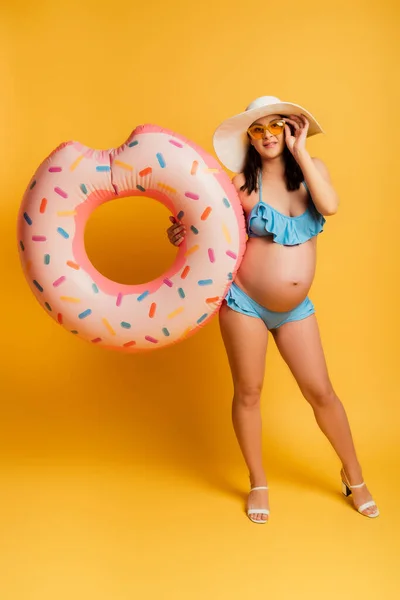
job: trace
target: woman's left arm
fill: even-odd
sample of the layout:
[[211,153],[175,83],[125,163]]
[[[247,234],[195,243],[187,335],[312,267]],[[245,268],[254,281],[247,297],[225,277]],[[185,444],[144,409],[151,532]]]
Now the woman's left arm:
[[330,216],[335,214],[338,210],[339,200],[338,196],[331,182],[329,172],[324,162],[320,158],[311,157],[306,150],[303,154],[299,155],[296,159],[302,171],[313,201],[318,211],[325,216]]
[[322,215],[327,216],[333,215],[337,212],[339,201],[338,196],[332,184],[328,169],[322,160],[310,156],[305,144],[309,125],[308,119],[303,115],[299,117],[291,114],[291,119],[285,118],[285,121],[293,126],[294,130],[294,136],[287,124],[285,130],[286,143],[302,171],[314,203],[317,209]]

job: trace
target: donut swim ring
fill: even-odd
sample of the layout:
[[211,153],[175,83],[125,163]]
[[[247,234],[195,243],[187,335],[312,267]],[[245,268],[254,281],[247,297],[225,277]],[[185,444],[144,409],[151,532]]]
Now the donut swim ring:
[[[245,249],[246,234],[243,213],[235,188],[218,162],[201,148],[178,134],[154,125],[144,125],[136,128],[121,147],[107,150],[96,150],[72,141],[61,144],[40,165],[25,191],[18,217],[18,243],[23,272],[33,293],[46,312],[59,324],[76,336],[107,348],[131,352],[149,350],[173,344],[191,335],[206,324],[218,311],[239,266]],[[84,230],[91,213],[103,203],[127,196],[145,196],[163,203],[174,216],[186,223],[187,235],[179,247],[174,264],[161,276],[145,284],[129,285],[114,282],[97,271],[88,258],[84,244]]]

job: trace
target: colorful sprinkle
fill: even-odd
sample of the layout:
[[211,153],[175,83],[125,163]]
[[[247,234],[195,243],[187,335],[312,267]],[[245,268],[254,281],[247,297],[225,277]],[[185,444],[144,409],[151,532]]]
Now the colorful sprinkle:
[[71,330],[71,333],[76,335],[77,333],[78,335],[78,331],[76,330]]
[[92,310],[91,309],[87,309],[78,315],[79,320],[80,319],[83,319],[89,316],[92,312]]
[[133,171],[133,167],[130,165],[124,162],[117,160],[116,161],[115,159],[114,164],[124,169],[129,171]]
[[123,297],[123,294],[121,293],[119,293],[117,297],[116,304],[117,308],[118,307],[121,305]]
[[36,183],[36,180],[34,180],[30,186],[30,190],[31,190],[35,187]]
[[45,198],[43,198],[41,202],[40,209],[40,213],[43,215],[46,209],[47,203],[47,199]]
[[168,315],[168,318],[171,319],[182,313],[184,311],[184,307],[180,307]]
[[153,343],[158,343],[158,340],[150,336],[145,336],[145,339],[150,342]]
[[45,265],[49,265],[50,263],[50,256],[49,254],[45,254],[44,257],[44,263]]
[[55,187],[54,190],[57,194],[64,198],[68,198],[68,194],[65,191],[58,187]]
[[61,276],[61,277],[54,281],[52,285],[54,286],[52,287],[57,287],[66,280],[66,278],[65,276]]
[[99,165],[97,166],[96,167],[96,171],[99,172],[109,172],[111,170],[109,165]]
[[162,154],[161,153],[157,153],[156,156],[159,163],[162,169],[166,167],[166,163],[164,158]]
[[60,235],[66,239],[70,238],[69,237],[69,235],[63,228],[59,227],[58,226],[57,231]]
[[168,329],[167,328],[163,328],[162,331],[165,336],[168,337],[170,336],[170,333]]
[[60,300],[63,301],[71,303],[77,303],[81,302],[81,299],[73,297],[63,296],[62,297],[61,295]]
[[99,294],[99,290],[96,284],[94,282],[92,285],[93,292],[97,294],[98,292]]
[[33,280],[33,283],[37,288],[40,292],[43,292],[43,287],[36,281],[38,280]]
[[201,216],[201,220],[206,220],[212,211],[212,209],[209,205],[204,211]]
[[198,283],[199,286],[205,286],[214,284],[212,279],[208,279],[206,280],[199,280]]
[[23,216],[28,225],[32,226],[32,220],[26,212],[25,212]]
[[62,313],[58,313],[57,316],[57,320],[59,324],[63,324],[63,317]]
[[76,168],[83,159],[84,157],[85,156],[81,155],[72,163],[70,167],[70,171],[72,171],[76,169]]
[[127,322],[122,322],[120,323],[121,327],[122,327],[126,329],[130,329],[131,328],[131,324]]
[[169,287],[173,287],[173,283],[170,279],[166,278],[162,281]]
[[74,269],[75,270],[79,270],[80,268],[80,266],[76,263],[72,261],[67,261],[67,266],[69,266],[69,267]]
[[141,302],[144,299],[148,296],[150,292],[148,291],[143,292],[141,295],[138,296],[137,301]]
[[47,170],[51,173],[57,172],[61,172],[62,171],[62,167],[51,167]]
[[185,293],[183,289],[181,288],[179,288],[178,291],[179,296],[183,299],[185,298]]
[[194,245],[194,246],[187,250],[187,253],[186,251],[185,256],[188,256],[194,253],[199,250],[199,245]]
[[105,317],[104,319],[103,317],[102,322],[107,329],[111,335],[116,335],[116,333],[114,329],[112,327],[109,322]]
[[177,191],[176,189],[169,186],[163,183],[158,183],[157,185],[163,190],[170,193],[177,193]]
[[183,144],[182,144],[179,142],[175,140],[171,139],[170,138],[169,143],[170,143],[175,146],[179,148],[183,148]]
[[131,142],[127,145],[130,147],[133,147],[137,145],[138,145],[139,142],[136,140]]
[[196,227],[192,225],[191,228],[192,232],[197,235],[199,232],[199,231]]
[[198,161],[193,161],[191,171],[191,175],[195,175],[197,171],[199,165]]
[[189,198],[194,200],[198,200],[199,199],[199,195],[191,192],[185,192],[185,196]]
[[140,185],[137,185],[136,188],[140,191],[144,192],[146,191],[145,188]]
[[228,208],[230,207],[230,204],[227,198],[224,197],[223,200],[224,205]]
[[102,341],[102,338],[98,337],[99,338],[96,338],[90,341],[93,343],[98,343]]
[[229,249],[226,253],[226,255],[234,259],[238,258],[237,257],[237,255],[233,252],[230,250]]
[[81,191],[85,194],[89,193],[88,192],[87,187],[86,188],[85,184],[81,184],[80,187]]
[[186,266],[182,272],[181,277],[183,279],[185,279],[186,278],[190,271],[190,267],[188,266]]
[[149,318],[153,318],[155,316],[156,310],[156,303],[152,303],[150,307],[149,314]]
[[228,229],[226,225],[224,223],[222,226],[222,230],[225,238],[228,244],[232,243],[231,242],[231,237]]
[[211,303],[215,303],[219,301],[219,297],[211,297],[213,298],[208,298],[206,299],[206,303],[213,304]]
[[233,279],[233,275],[230,271],[228,274],[228,279],[231,280]]
[[21,250],[24,251],[25,249],[24,245],[21,239],[20,244]]
[[146,176],[147,175],[152,173],[152,168],[150,167],[148,167],[139,172],[139,176],[142,177]]
[[208,254],[210,262],[213,263],[215,262],[215,254],[213,249],[211,248],[208,249]]
[[32,241],[37,242],[45,242],[47,238],[44,236],[34,235],[36,236],[32,236]]
[[205,171],[203,172],[210,174],[214,173],[218,173],[220,172],[219,169],[215,168],[207,168],[203,170]]
[[52,309],[48,302],[45,302],[45,306],[51,313]]
[[74,216],[78,213],[74,210],[70,211],[58,211],[57,214],[58,217],[65,217]]
[[123,344],[123,347],[128,347],[126,348],[136,345],[136,342],[134,341],[130,341],[128,342]]
[[197,321],[198,325],[199,324],[203,321],[205,320],[208,315],[208,313],[206,313],[202,315]]
[[180,211],[177,216],[178,220],[181,220],[183,217],[185,213],[183,212],[185,211]]

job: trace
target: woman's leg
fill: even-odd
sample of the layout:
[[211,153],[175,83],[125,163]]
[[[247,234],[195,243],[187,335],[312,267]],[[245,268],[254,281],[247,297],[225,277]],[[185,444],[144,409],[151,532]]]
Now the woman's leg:
[[[262,461],[262,427],[260,405],[260,399],[265,369],[265,362],[268,340],[268,330],[264,323],[261,319],[245,315],[229,308],[224,301],[219,313],[220,327],[231,370],[234,388],[234,394],[232,408],[232,420],[237,439],[249,471],[251,487],[266,485],[267,481]],[[250,493],[248,504],[248,508],[258,507],[263,508],[268,508],[268,490],[257,490]],[[255,514],[251,516],[257,520],[267,519],[265,514]]]
[[[357,458],[348,420],[343,405],[335,393],[329,378],[316,318],[314,314],[302,320],[286,323],[272,332],[280,353],[292,372],[304,396],[312,407],[317,423],[332,445],[340,459],[351,484],[359,484],[363,481],[361,467]],[[354,502],[357,507],[370,500],[371,496],[366,486],[352,490]],[[372,507],[363,511],[367,514],[375,512],[376,508]]]

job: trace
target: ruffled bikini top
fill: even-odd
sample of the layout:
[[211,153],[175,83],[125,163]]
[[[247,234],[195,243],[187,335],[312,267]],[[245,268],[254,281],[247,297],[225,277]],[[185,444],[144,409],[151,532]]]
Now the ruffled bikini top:
[[305,181],[302,182],[309,194],[309,202],[306,211],[300,215],[293,217],[284,215],[262,200],[262,178],[260,172],[258,181],[259,193],[259,200],[248,215],[247,223],[248,237],[256,237],[273,236],[273,241],[286,246],[294,246],[305,242],[322,232],[326,219],[319,213],[314,204]]

